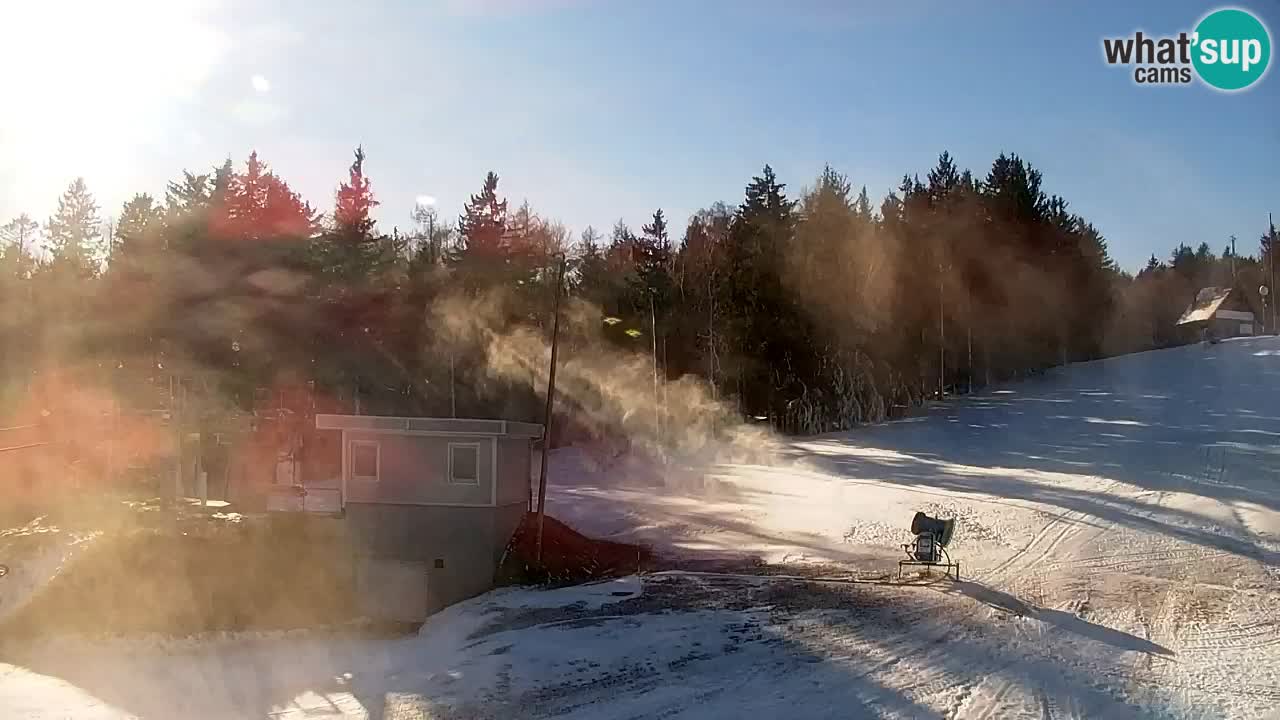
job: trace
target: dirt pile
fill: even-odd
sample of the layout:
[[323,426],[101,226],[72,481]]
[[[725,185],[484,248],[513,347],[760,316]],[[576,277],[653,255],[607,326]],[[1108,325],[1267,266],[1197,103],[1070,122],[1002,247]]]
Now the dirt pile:
[[647,547],[592,538],[588,537],[550,516],[544,518],[542,555],[540,562],[537,555],[537,515],[529,512],[524,518],[509,544],[498,573],[499,584],[545,583],[556,584],[573,584],[610,577],[623,576],[651,570],[654,564],[653,552]]

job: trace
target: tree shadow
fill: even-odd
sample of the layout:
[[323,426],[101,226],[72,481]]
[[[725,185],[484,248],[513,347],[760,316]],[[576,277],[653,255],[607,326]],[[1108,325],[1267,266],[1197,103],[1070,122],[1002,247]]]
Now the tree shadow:
[[957,581],[940,587],[942,592],[962,594],[990,607],[1022,617],[1033,618],[1052,626],[1057,630],[1075,635],[1110,646],[1121,651],[1132,651],[1172,658],[1176,654],[1171,650],[1149,640],[1118,630],[1093,623],[1073,613],[1031,605],[1012,595],[980,583],[969,581]]
[[1106,492],[1049,485],[1013,477],[972,471],[973,466],[919,462],[914,467],[904,466],[899,458],[893,465],[882,465],[877,459],[837,460],[816,457],[814,464],[827,473],[846,478],[875,478],[866,482],[903,486],[918,492],[926,492],[925,488],[976,495],[989,495],[1011,500],[1019,500],[1051,506],[1124,527],[1152,532],[1201,546],[1257,560],[1268,565],[1280,564],[1280,553],[1246,539],[1206,528],[1207,517],[1191,511],[1145,503]]
[[[1220,521],[1194,510],[1141,501],[1131,493],[1098,492],[1098,480],[1117,480],[1140,492],[1191,494],[1230,506],[1244,502],[1268,512],[1280,512],[1280,495],[1273,490],[1280,477],[1280,456],[1273,439],[1280,436],[1280,419],[1272,409],[1280,404],[1280,384],[1255,380],[1280,363],[1276,356],[1257,354],[1257,348],[1274,346],[1274,337],[1215,345],[1211,369],[1201,370],[1204,359],[1183,349],[1123,357],[1059,368],[1044,377],[933,407],[937,422],[869,427],[855,432],[824,435],[794,444],[789,456],[848,482],[866,479],[923,490],[929,488],[1036,502],[1273,564],[1280,561],[1277,553],[1253,542],[1246,527],[1223,527]],[[1186,389],[1185,375],[1213,377],[1213,391]],[[992,422],[1018,411],[1014,422]]]

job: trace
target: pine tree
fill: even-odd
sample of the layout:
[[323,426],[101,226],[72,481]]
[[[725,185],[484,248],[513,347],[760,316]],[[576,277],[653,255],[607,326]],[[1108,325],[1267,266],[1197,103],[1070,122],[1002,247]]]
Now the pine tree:
[[[34,253],[39,225],[25,213],[0,227],[0,377],[17,378],[31,368],[30,355],[33,349],[32,332],[37,316],[33,303],[33,274],[36,268]],[[0,387],[0,396],[8,388]]]
[[480,193],[471,195],[458,222],[459,244],[451,255],[450,263],[458,274],[462,288],[474,294],[485,288],[505,284],[509,277],[511,254],[507,241],[508,223],[507,213],[508,203],[497,195],[499,177],[495,172],[488,172]]
[[854,212],[860,221],[869,224],[875,222],[875,212],[868,195],[866,186],[864,184],[854,204]]
[[356,148],[347,181],[340,184],[336,193],[332,227],[320,240],[322,271],[342,283],[350,285],[368,282],[378,266],[391,258],[384,258],[383,239],[374,232],[375,222],[371,216],[372,210],[379,204],[373,195],[370,181],[364,173],[365,154],[361,146]]
[[734,308],[731,323],[732,343],[739,362],[736,377],[744,410],[750,414],[768,416],[774,423],[780,420],[786,400],[798,392],[796,384],[805,373],[797,368],[806,349],[807,322],[784,289],[785,256],[792,244],[795,224],[794,203],[785,196],[785,184],[778,181],[772,167],[768,165],[746,187],[744,200],[736,213],[728,244],[727,261],[732,272],[727,280],[728,307]]
[[982,300],[991,313],[988,325],[994,330],[990,349],[995,379],[1014,377],[1041,370],[1062,361],[1062,329],[1055,314],[1060,297],[1060,285],[1051,282],[1054,250],[1063,241],[1047,219],[1049,200],[1043,190],[1041,173],[1017,155],[1001,153],[994,161],[981,187],[985,212],[984,231],[988,253],[992,259]]
[[623,220],[619,219],[611,230],[610,241],[607,253],[614,270],[624,273],[628,273],[632,271],[639,259],[638,239]]
[[4,226],[0,226],[0,244],[6,248],[13,247],[20,253],[29,254],[33,252],[39,229],[39,224],[26,213],[22,213],[8,222]]
[[605,293],[609,285],[608,280],[609,269],[602,235],[592,226],[587,226],[581,233],[572,260],[571,292],[598,307],[603,308],[606,303]]
[[505,250],[505,238],[507,230],[507,201],[498,199],[497,192],[499,177],[495,172],[489,172],[486,177],[481,192],[470,197],[458,222],[458,229],[463,243],[462,252],[466,254],[487,255],[493,256],[502,254]]
[[960,184],[960,173],[949,153],[945,151],[940,154],[937,165],[928,172],[927,181],[930,202],[936,205],[948,201],[949,196]]
[[171,297],[172,255],[164,249],[165,212],[149,194],[137,194],[123,205],[111,239],[111,253],[98,296],[115,309],[111,322],[96,328],[99,337],[98,350],[109,356],[110,366],[118,368],[113,376],[117,381],[144,384],[153,378],[163,347],[157,323],[158,316],[171,309],[168,304]]
[[[212,190],[210,176],[206,174],[198,175],[184,170],[182,181],[169,182],[166,189],[166,205],[169,210],[176,213],[192,211],[206,207],[212,198]],[[224,192],[230,181],[229,176],[225,181]]]
[[308,238],[316,225],[316,213],[306,202],[262,162],[255,151],[249,155],[245,172],[233,174],[228,183],[224,200],[220,205],[214,220],[215,233],[223,238],[250,241]]
[[58,202],[57,212],[46,221],[46,243],[51,256],[50,266],[53,271],[75,278],[90,278],[97,274],[104,255],[102,244],[102,221],[98,214],[98,208],[83,179],[78,177],[62,195]]
[[992,201],[995,212],[1001,217],[1026,223],[1032,223],[1042,218],[1046,200],[1042,188],[1042,174],[1024,161],[1016,154],[1008,155],[1001,153],[994,162],[983,185],[987,197]]
[[208,198],[216,203],[225,201],[227,193],[230,189],[232,180],[234,176],[234,166],[229,156],[222,165],[214,169],[213,176],[198,176],[208,178],[207,187]]
[[366,157],[362,147],[358,146],[354,152],[354,160],[349,169],[349,180],[341,184],[336,194],[336,204],[334,216],[335,227],[340,234],[362,237],[370,237],[375,223],[370,216],[370,211],[380,203],[373,198],[370,180],[364,175],[363,166]]
[[637,239],[635,276],[632,280],[634,307],[641,312],[651,309],[660,319],[666,315],[671,298],[673,284],[670,269],[672,252],[665,218],[662,209],[657,209],[650,222],[642,226],[642,235]]
[[0,253],[3,258],[3,264],[0,273],[4,278],[27,279],[35,268],[35,252],[39,236],[39,224],[25,212],[0,227]]
[[184,172],[182,179],[167,186],[164,231],[165,265],[149,281],[156,291],[151,334],[163,340],[166,369],[180,376],[202,376],[229,401],[248,408],[256,388],[273,385],[276,374],[303,370],[310,374],[317,327],[325,324],[324,310],[312,302],[307,290],[317,285],[310,273],[309,251],[316,223],[316,212],[276,174],[252,152],[242,172],[226,173],[226,165],[207,174]]
[[149,194],[137,194],[123,206],[113,234],[110,257],[112,266],[127,259],[140,258],[159,250],[160,237],[164,215],[162,209]]
[[[36,261],[34,253],[38,240],[39,224],[28,215],[24,213],[0,227],[0,345],[12,348],[29,347],[29,329],[27,325],[33,316],[33,276],[36,270]],[[15,353],[3,352],[7,356]]]
[[722,359],[730,350],[724,325],[729,294],[724,279],[730,275],[726,253],[735,211],[724,203],[716,203],[695,213],[689,222],[675,260],[677,286],[681,303],[680,310],[673,315],[674,351],[667,356],[671,374],[700,373],[710,382],[713,394],[717,394],[723,376]]
[[799,218],[794,246],[785,256],[788,285],[805,305],[818,311],[819,316],[842,324],[854,319],[845,311],[853,308],[859,288],[856,266],[859,241],[848,179],[827,165],[817,179],[813,188],[802,195],[798,205]]

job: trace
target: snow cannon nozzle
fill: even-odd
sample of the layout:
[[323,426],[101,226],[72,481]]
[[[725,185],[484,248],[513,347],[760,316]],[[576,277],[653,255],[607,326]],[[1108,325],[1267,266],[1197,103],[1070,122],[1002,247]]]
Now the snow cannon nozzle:
[[939,545],[944,547],[948,545],[954,533],[955,519],[951,518],[947,519],[934,518],[923,512],[916,512],[911,523],[911,533],[916,536],[927,533],[931,534]]

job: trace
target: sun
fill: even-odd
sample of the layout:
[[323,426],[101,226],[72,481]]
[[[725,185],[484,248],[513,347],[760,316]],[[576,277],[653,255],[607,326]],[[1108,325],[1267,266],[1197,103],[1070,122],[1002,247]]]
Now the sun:
[[198,101],[201,87],[224,51],[224,38],[206,18],[212,4],[202,0],[15,0],[0,10],[0,25],[6,29],[0,52],[0,96],[7,98],[5,113],[0,113],[0,155],[18,193],[7,200],[43,209],[72,178],[83,175],[98,198],[118,198],[128,190],[128,169],[140,147],[179,130],[173,120],[182,105]]

